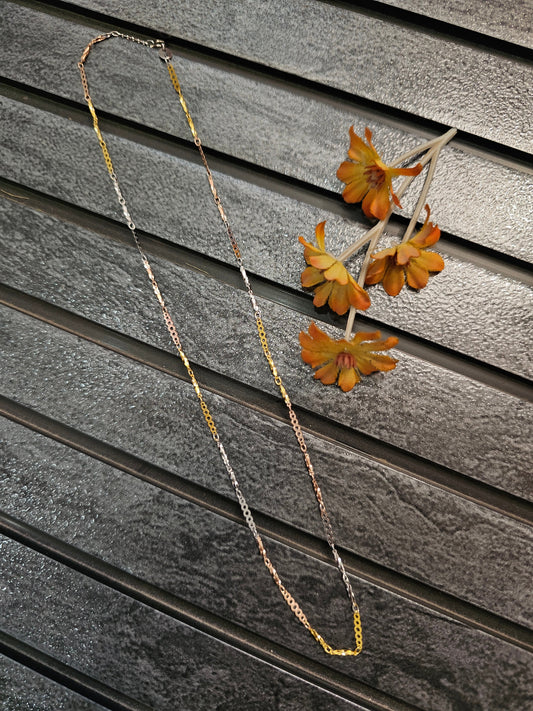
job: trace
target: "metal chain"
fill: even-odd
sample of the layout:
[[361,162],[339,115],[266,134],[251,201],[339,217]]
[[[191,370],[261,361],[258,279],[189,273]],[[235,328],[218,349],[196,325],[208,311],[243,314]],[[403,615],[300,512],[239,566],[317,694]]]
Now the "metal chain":
[[[146,40],[114,31],[94,37],[84,50],[78,63],[85,99],[88,105],[107,169],[128,227],[139,252],[153,290],[161,308],[164,320],[177,352],[187,371],[200,405],[203,415],[230,479],[244,518],[255,540],[264,563],[286,602],[297,618],[321,646],[327,654],[339,656],[357,656],[362,650],[362,630],[359,609],[342,560],[337,550],[332,527],[320,487],[317,480],[300,424],[271,354],[260,310],[241,256],[240,250],[232,231],[220,198],[200,140],[185,101],[177,75],[171,62],[172,53],[166,48],[164,40]],[[262,349],[274,380],[288,409],[290,422],[304,460],[318,504],[321,519],[326,538],[346,589],[352,610],[354,635],[356,645],[355,649],[335,649],[312,627],[297,601],[283,584],[275,568],[269,558],[253,517],[228,458],[211,414],[189,361],[183,350],[177,330],[162,295],[148,258],[141,245],[133,222],[120,187],[106,143],[101,133],[97,116],[90,94],[84,65],[91,50],[96,44],[112,37],[116,37],[128,40],[151,49],[156,48],[167,67],[171,82],[177,94],[205,169],[212,194],[232,247],[251,304]]]

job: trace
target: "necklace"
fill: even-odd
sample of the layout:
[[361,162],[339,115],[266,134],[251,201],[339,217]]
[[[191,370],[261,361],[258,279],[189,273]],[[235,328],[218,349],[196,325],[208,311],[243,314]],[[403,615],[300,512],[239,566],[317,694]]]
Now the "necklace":
[[[171,61],[172,55],[162,40],[146,40],[114,31],[99,35],[91,40],[84,50],[78,64],[85,98],[92,116],[93,124],[111,180],[128,227],[142,260],[153,290],[161,308],[164,320],[175,348],[188,374],[197,397],[205,420],[230,479],[244,518],[254,538],[264,563],[287,604],[297,618],[319,644],[327,654],[341,656],[357,656],[362,650],[362,631],[359,609],[342,560],[337,551],[330,520],[308,451],[301,427],[270,351],[261,313],[249,280],[238,245],[230,226],[219,196],[197,132],[183,96],[178,78]],[[250,300],[263,353],[268,363],[273,378],[287,407],[292,428],[302,454],[315,494],[325,535],[345,587],[352,610],[354,635],[356,645],[355,649],[337,649],[332,647],[311,625],[299,604],[283,584],[267,553],[251,512],[226,453],[215,424],[189,361],[182,347],[178,333],[162,295],[148,259],[136,234],[136,229],[119,184],[107,146],[99,127],[98,117],[89,92],[88,82],[84,65],[93,46],[112,37],[118,37],[152,49],[159,49],[159,56],[166,66],[173,86],[178,96],[196,146],[199,151],[213,197],[233,250],[234,255]]]

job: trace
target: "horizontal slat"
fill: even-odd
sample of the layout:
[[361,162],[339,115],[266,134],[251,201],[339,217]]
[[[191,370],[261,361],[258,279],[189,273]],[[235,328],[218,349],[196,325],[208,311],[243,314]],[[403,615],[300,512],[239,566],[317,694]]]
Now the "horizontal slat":
[[[468,355],[526,377],[531,374],[531,333],[528,327],[533,298],[531,290],[520,281],[496,274],[481,266],[447,256],[447,266],[442,273],[431,278],[428,287],[419,293],[404,291],[395,300],[388,297],[379,285],[371,289],[373,304],[367,313],[371,317]],[[115,150],[119,175],[124,174],[124,190],[131,202],[133,216],[138,227],[234,265],[233,256],[208,192],[206,179],[199,165],[114,137],[109,142]],[[6,120],[11,120],[19,139],[6,147],[7,177],[117,219],[116,197],[101,165],[100,156],[87,143],[93,131],[15,102],[6,101]],[[223,174],[217,174],[216,178],[247,264],[251,271],[301,292],[300,273],[305,265],[297,235],[303,233],[310,240],[318,220],[328,217],[333,241],[339,239],[339,250],[353,239],[353,225],[335,215]],[[6,204],[3,228],[9,236],[4,268],[9,271],[8,284],[34,289],[43,279],[37,277],[43,270],[42,261],[72,258],[64,249],[65,230],[56,223],[35,218],[21,210],[16,221],[12,217],[13,208]],[[40,233],[46,223],[48,232],[61,231],[61,237],[45,236],[42,243],[45,253],[35,252],[35,271],[30,276],[26,242],[28,236]],[[73,275],[90,257],[78,253],[72,264],[59,267],[62,273]],[[32,170],[21,158],[20,151],[16,146],[25,146],[33,155]],[[74,152],[84,169],[83,179],[69,156]],[[95,252],[91,240],[82,239],[84,249]],[[136,165],[136,176],[128,175],[127,166]],[[92,264],[99,271],[110,266]],[[42,141],[43,126],[48,140]]]
[[2,698],[0,698],[0,710],[5,711],[28,711],[36,709],[44,711],[52,710],[71,711],[104,711],[104,707],[99,704],[90,701],[50,679],[5,656],[0,656],[0,688],[2,692]]
[[[205,145],[236,158],[339,194],[343,185],[335,177],[336,169],[345,156],[348,143],[348,128],[352,123],[360,133],[367,124],[374,130],[376,145],[388,160],[426,139],[429,134],[353,104],[250,72],[239,70],[225,63],[189,53],[177,55],[175,62],[188,102]],[[530,173],[507,166],[485,154],[478,155],[458,140],[443,151],[429,198],[434,216],[443,230],[459,237],[523,259],[533,259],[528,217],[530,208],[529,196],[533,187]],[[88,64],[89,80],[97,107],[119,116],[189,140],[190,134],[159,58],[128,43],[114,40],[97,47]],[[43,91],[83,103],[80,81],[73,67],[83,47],[97,30],[13,4],[6,4],[6,38],[0,50],[6,77]],[[336,209],[361,221],[359,207],[343,208],[340,195],[335,200]],[[412,210],[417,194],[408,194],[403,201],[406,215]],[[271,220],[269,229],[287,230],[283,227],[286,217],[279,215],[281,221]],[[92,134],[88,140],[91,151],[98,150]],[[246,230],[250,229],[251,211],[246,213]],[[136,90],[132,91],[127,78],[134,79]],[[81,172],[77,181],[86,177],[87,171]],[[64,151],[71,152],[67,138]],[[20,62],[21,51],[28,60]]]
[[1,543],[3,573],[12,581],[9,596],[4,591],[0,616],[6,631],[104,683],[159,711],[174,711],[177,703],[184,709],[208,708],[215,698],[217,703],[271,709],[282,707],[340,709],[364,711],[361,707],[282,671],[119,593],[2,536]]
[[[309,446],[334,518],[339,543],[347,549],[387,567],[526,625],[528,621],[527,566],[531,548],[531,531],[525,525],[415,479],[381,463],[358,455],[355,451],[308,434]],[[225,496],[234,497],[228,480],[221,471],[216,450],[211,445],[190,385],[120,357],[14,313],[11,328],[27,334],[28,340],[44,357],[34,357],[30,372],[37,372],[36,379],[24,375],[25,360],[17,349],[21,373],[13,366],[8,379],[25,379],[14,395],[41,412]],[[209,399],[236,471],[242,472],[242,484],[254,508],[322,538],[315,502],[289,427],[212,393]],[[29,469],[23,453],[33,450],[29,443],[9,446],[7,489],[17,491],[17,472]],[[53,445],[43,440],[41,462],[54,460],[44,452]],[[501,560],[505,560],[507,575],[501,576]],[[494,558],[500,562],[494,568],[486,563]],[[46,475],[46,466],[42,474],[35,472],[35,481]],[[424,547],[414,546],[413,541],[424,540]],[[265,483],[264,469],[267,464],[269,475]],[[65,388],[58,390],[60,381],[65,380]],[[13,389],[6,382],[4,391]],[[12,505],[20,506],[16,496]]]
[[431,18],[486,35],[533,49],[533,7],[530,0],[515,0],[512,4],[501,0],[472,0],[466,5],[460,0],[442,0],[438,3],[429,3],[424,0],[381,0],[376,6],[385,5],[384,11],[389,6],[415,13],[423,20],[431,22]]
[[451,37],[445,37],[383,18],[311,0],[296,0],[288,4],[280,0],[259,4],[251,0],[207,1],[200,4],[185,0],[177,7],[171,2],[151,3],[145,0],[133,6],[118,5],[110,0],[81,0],[76,5],[100,11],[111,17],[146,27],[156,34],[161,33],[191,41],[405,111],[523,150],[531,150],[533,131],[527,121],[533,107],[529,90],[533,77],[533,68],[527,63],[474,46]]

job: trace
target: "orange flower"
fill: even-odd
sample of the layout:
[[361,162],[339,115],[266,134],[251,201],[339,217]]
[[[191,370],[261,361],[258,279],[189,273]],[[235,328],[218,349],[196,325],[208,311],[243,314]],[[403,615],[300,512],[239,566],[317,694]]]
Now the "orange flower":
[[385,219],[390,206],[390,198],[401,208],[399,200],[393,191],[391,179],[397,176],[417,176],[424,167],[419,163],[412,168],[393,168],[385,165],[371,142],[372,134],[368,126],[365,130],[365,137],[368,145],[355,133],[352,126],[350,130],[350,147],[347,154],[351,160],[343,162],[337,170],[337,178],[347,184],[342,196],[347,203],[356,203],[363,200],[362,207],[364,214],[368,217],[375,217],[381,220]]
[[382,340],[378,340],[381,335],[379,331],[367,333],[359,332],[349,341],[344,339],[333,340],[312,322],[309,327],[309,333],[301,332],[299,338],[302,349],[301,358],[312,367],[322,366],[314,374],[314,378],[320,379],[323,384],[327,385],[335,383],[338,378],[338,385],[345,392],[351,390],[355,384],[360,381],[360,375],[368,375],[376,371],[388,371],[395,368],[397,360],[389,356],[376,354],[372,351],[383,351],[395,346],[399,342],[395,336]]
[[415,289],[420,289],[426,286],[429,276],[429,272],[440,272],[444,267],[444,262],[441,256],[434,252],[428,252],[425,248],[436,243],[440,237],[440,228],[429,221],[430,213],[429,205],[426,205],[426,219],[420,231],[410,240],[372,255],[374,260],[370,265],[366,277],[365,284],[374,284],[382,282],[385,290],[390,296],[395,296],[401,291],[406,279],[409,286]]
[[313,304],[317,307],[321,307],[327,302],[334,312],[340,315],[345,314],[351,305],[360,310],[366,310],[370,305],[370,299],[367,293],[354,279],[348,272],[343,264],[325,250],[325,220],[316,226],[315,233],[318,247],[308,242],[301,235],[299,239],[300,243],[305,246],[304,257],[309,266],[302,272],[301,279],[302,286],[306,288],[313,288],[315,293]]

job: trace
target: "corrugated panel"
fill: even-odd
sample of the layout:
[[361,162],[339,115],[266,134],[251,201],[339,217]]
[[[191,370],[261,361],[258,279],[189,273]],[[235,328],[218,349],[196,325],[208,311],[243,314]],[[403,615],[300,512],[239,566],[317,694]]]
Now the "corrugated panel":
[[[501,37],[494,2],[484,21],[466,20],[451,2],[423,18],[416,4],[292,2],[227,2],[221,3],[1,3],[6,23],[2,48],[3,177],[0,186],[2,411],[2,612],[0,708],[79,709],[335,709],[522,710],[531,702],[531,407],[530,142],[531,77],[526,23]],[[291,616],[259,562],[183,368],[174,355],[108,184],[74,67],[83,47],[101,28],[164,36],[175,51],[177,69],[261,304],[273,353],[304,424],[346,566],[362,608],[366,650],[355,661],[325,657]],[[314,500],[280,401],[261,362],[248,302],[175,98],[156,57],[115,40],[95,50],[88,69],[93,95],[125,193],[235,468],[280,572],[327,636],[336,639],[346,628],[346,601],[325,547]],[[317,312],[298,282],[303,262],[297,235],[311,236],[318,221],[326,218],[340,250],[367,228],[359,209],[343,204],[334,171],[346,153],[348,125],[372,127],[386,157],[441,132],[448,123],[462,129],[442,156],[429,199],[444,233],[439,248],[448,266],[420,295],[407,292],[394,301],[374,293],[372,308],[358,325],[401,335],[395,372],[367,379],[347,396],[316,383],[299,357],[297,334],[312,318],[335,334],[345,321]],[[398,214],[388,233],[399,236],[407,221]],[[417,196],[404,199],[407,215]]]

